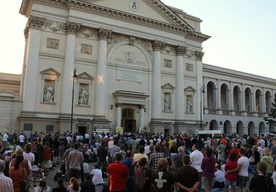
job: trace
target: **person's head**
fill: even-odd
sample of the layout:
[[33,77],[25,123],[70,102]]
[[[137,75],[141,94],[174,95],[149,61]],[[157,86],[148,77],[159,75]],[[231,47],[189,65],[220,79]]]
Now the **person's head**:
[[221,170],[221,165],[219,164],[216,165],[217,170]]
[[165,158],[160,158],[158,161],[157,169],[160,171],[166,171],[168,169],[169,165],[168,160]]
[[78,150],[80,145],[77,141],[74,145],[74,149],[77,150]]
[[132,157],[132,153],[129,149],[128,151],[127,149],[125,157],[127,158],[131,158]]
[[178,148],[178,153],[183,153],[184,152],[184,148],[181,146],[179,147]]
[[118,153],[115,153],[115,161],[121,161],[122,159],[123,158],[121,153],[120,152],[116,152]]
[[190,163],[190,156],[186,155],[184,155],[182,159],[183,164],[185,165],[189,165]]
[[198,150],[199,147],[198,144],[194,144],[192,147],[192,150]]
[[23,160],[24,159],[22,155],[16,155],[15,160],[15,165],[14,166],[16,171],[18,169],[20,165]]
[[89,173],[88,175],[85,176],[85,181],[91,181],[92,177]]
[[79,185],[78,180],[74,177],[72,177],[69,182],[69,183],[73,190],[78,191],[79,189]]
[[22,148],[17,148],[14,153],[16,156],[21,155],[22,157],[23,153],[23,152]]
[[42,179],[41,181],[40,179],[39,186],[40,187],[43,189],[47,188],[46,187],[46,180]]
[[58,188],[64,188],[63,181],[63,180],[64,179],[60,178],[57,180]]
[[213,153],[213,152],[212,148],[206,148],[206,153],[207,157],[211,157]]
[[240,156],[244,156],[245,154],[245,149],[244,148],[240,148],[239,151]]
[[123,143],[121,146],[120,144],[120,150],[125,151],[126,147]]
[[230,161],[235,161],[236,159],[236,155],[237,157],[236,153],[230,153],[229,158]]
[[263,150],[264,155],[269,156],[270,155],[270,151],[268,147],[264,147]]
[[31,147],[33,146],[29,143],[28,142],[25,146],[25,151],[26,153],[30,153],[31,151]]
[[100,165],[96,164],[94,165],[95,169],[100,169]]
[[265,163],[263,162],[258,162],[257,165],[257,169],[259,173],[266,175],[266,171],[267,167]]
[[161,149],[159,145],[155,145],[154,147],[154,151],[157,152],[157,153],[161,151]]
[[147,162],[147,159],[144,157],[142,158],[138,161],[138,165],[143,167],[146,166]]
[[3,172],[5,169],[5,161],[1,159],[0,160],[0,172]]
[[258,148],[257,145],[253,145],[252,147],[252,151],[257,151]]
[[144,146],[140,145],[138,148],[138,152],[140,153],[144,153]]

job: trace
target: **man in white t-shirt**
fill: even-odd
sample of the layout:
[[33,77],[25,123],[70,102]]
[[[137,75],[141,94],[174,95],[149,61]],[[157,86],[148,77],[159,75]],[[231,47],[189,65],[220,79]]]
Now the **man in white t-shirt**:
[[6,149],[8,146],[9,145],[8,138],[9,137],[7,133],[4,133],[2,140],[2,144],[4,149]]
[[238,159],[237,166],[236,168],[232,170],[228,170],[227,173],[229,173],[233,172],[238,171],[238,180],[239,186],[241,189],[241,190],[246,187],[246,184],[249,178],[248,167],[249,169],[249,160],[245,155],[245,150],[244,148],[240,148],[239,151],[240,158]]
[[22,132],[19,137],[19,142],[21,146],[21,148],[24,144],[25,137],[24,136]]
[[103,184],[104,182],[102,176],[102,171],[97,164],[96,166],[95,164],[95,169],[92,170],[90,174],[91,175],[93,176],[92,181],[94,185],[96,185]]
[[[190,155],[191,166],[195,168],[198,172],[199,174],[199,178],[201,182],[202,176],[202,171],[201,167],[202,161],[204,157],[203,153],[197,149],[199,149],[199,148],[198,144],[194,144],[192,147],[193,152]],[[201,185],[200,183],[199,190],[200,192],[201,186]]]

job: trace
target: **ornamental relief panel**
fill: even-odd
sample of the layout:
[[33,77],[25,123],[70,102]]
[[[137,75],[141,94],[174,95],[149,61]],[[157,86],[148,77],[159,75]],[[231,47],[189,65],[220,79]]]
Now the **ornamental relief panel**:
[[84,54],[92,55],[92,45],[82,44],[81,45],[81,53]]
[[85,27],[81,27],[77,35],[79,37],[87,38],[91,39],[98,40],[98,30],[91,28]]
[[176,54],[175,47],[171,45],[166,45],[166,46],[162,52],[163,53],[165,53],[175,55]]
[[108,45],[116,44],[117,43],[128,40],[128,37],[123,35],[117,34],[112,34],[111,37],[110,41],[108,41]]
[[53,49],[57,49],[58,51],[59,47],[59,40],[57,39],[47,38],[46,47],[47,48]]
[[66,31],[66,27],[65,23],[56,22],[52,21],[49,21],[47,20],[44,25],[43,28],[44,29],[42,30],[49,31],[57,33],[65,33]]

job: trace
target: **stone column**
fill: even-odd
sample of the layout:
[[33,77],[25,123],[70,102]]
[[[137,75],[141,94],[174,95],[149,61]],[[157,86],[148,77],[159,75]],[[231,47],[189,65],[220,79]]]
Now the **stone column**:
[[31,112],[35,111],[36,102],[41,100],[41,98],[37,98],[37,89],[38,85],[37,85],[39,77],[38,78],[39,70],[38,72],[39,60],[39,56],[41,40],[42,31],[41,30],[46,20],[47,19],[43,18],[31,16],[28,21],[27,26],[25,33],[26,41],[26,50],[24,58],[25,58],[24,63],[23,69],[24,71],[25,80],[23,83],[23,111],[26,112]]
[[140,127],[141,129],[139,131],[144,127],[144,108],[145,106],[144,105],[140,105],[139,107],[140,117]]
[[233,103],[234,103],[233,99],[234,101],[233,92],[233,86],[231,81],[229,90],[227,90],[228,100],[227,99],[229,107],[230,115],[235,115],[235,109]]
[[[197,51],[195,52],[196,60],[196,65],[197,72],[196,70],[197,81],[196,85],[197,89],[196,100],[196,118],[199,122],[200,120],[201,114],[202,116],[203,121],[204,121],[203,110],[201,108],[200,102],[201,103],[203,102],[201,101],[204,94],[202,93],[203,79],[203,68],[202,61],[204,54],[205,53]],[[206,103],[204,102],[206,105],[207,107],[207,101]],[[207,89],[205,91],[207,94]]]
[[250,93],[250,104],[251,108],[250,112],[252,113],[256,112],[256,101],[254,91],[255,93],[254,87],[252,91],[254,92],[252,93]]
[[239,97],[241,104],[241,110],[242,116],[246,116],[247,115],[245,105],[246,101],[245,103],[245,93],[244,84],[242,84],[241,87],[242,90],[239,92]]
[[219,79],[217,82],[217,87],[215,91],[216,93],[216,114],[220,115],[222,114],[221,101],[221,83]]
[[153,88],[152,95],[152,118],[160,118],[161,112],[161,106],[163,106],[161,102],[162,98],[161,85],[161,50],[164,48],[165,44],[164,42],[159,41],[155,40],[153,43],[153,51],[154,49],[153,56],[153,61],[154,59],[153,66],[153,75],[152,90]]
[[106,73],[107,67],[106,69],[107,63],[107,42],[111,37],[112,31],[110,30],[100,28],[98,32],[99,37],[98,54],[97,72],[96,83],[96,92],[95,101],[95,116],[99,117],[100,118],[105,118],[106,104],[106,87],[108,82],[106,82]]
[[122,115],[122,103],[116,103],[116,107],[117,113],[116,117],[117,121],[117,127],[121,127]]
[[[65,60],[63,68],[62,83],[62,87],[61,112],[62,114],[66,114],[70,113],[71,109],[72,106],[69,104],[73,103],[75,106],[75,104],[74,100],[72,103],[72,97],[73,83],[75,83],[73,78],[75,65],[75,48],[76,34],[80,28],[80,24],[79,23],[67,22],[66,25],[66,29],[67,35],[66,39]],[[76,98],[78,97],[73,97]]]
[[184,55],[186,51],[186,48],[182,46],[178,46],[176,49],[176,57],[177,55],[176,62],[176,101],[177,101],[176,108],[176,119],[179,120],[183,119],[184,117],[184,101],[185,103],[184,94],[184,67],[185,63],[184,59]]

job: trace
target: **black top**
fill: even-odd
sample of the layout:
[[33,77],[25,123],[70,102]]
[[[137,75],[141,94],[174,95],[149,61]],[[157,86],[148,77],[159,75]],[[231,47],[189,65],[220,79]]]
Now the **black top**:
[[96,192],[95,187],[95,185],[90,181],[86,181],[82,183],[81,183],[80,187],[81,185],[81,192]]
[[273,180],[271,178],[267,177],[266,176],[266,181],[264,176],[257,175],[259,176],[255,176],[251,179],[249,187],[250,191],[257,192],[271,192],[273,188]]

